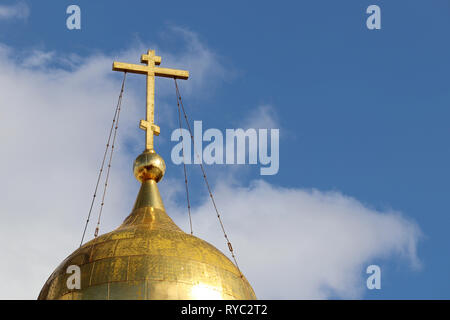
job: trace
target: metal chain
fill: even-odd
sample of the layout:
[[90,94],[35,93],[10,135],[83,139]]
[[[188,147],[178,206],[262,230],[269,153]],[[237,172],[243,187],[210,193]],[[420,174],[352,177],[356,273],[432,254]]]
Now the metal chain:
[[125,80],[126,74],[126,72],[124,72],[124,81],[123,81],[118,101],[117,108],[117,119],[115,123],[114,133],[113,138],[109,160],[107,170],[102,198],[102,200],[99,212],[97,224],[94,234],[95,239],[98,235],[104,203],[110,172],[113,154],[114,152],[115,143],[117,135],[117,131],[119,122],[121,107]]
[[[191,210],[189,194],[188,186],[187,173],[185,160],[184,147],[184,140],[182,143],[182,152],[183,164],[185,183],[186,195],[187,199],[188,215],[189,215],[190,231],[191,235],[193,235],[193,230],[191,214]],[[180,135],[181,137],[182,135],[182,126],[181,113],[180,104],[178,98],[178,93],[177,95],[178,116],[179,123]],[[175,82],[176,84],[176,80],[175,78]]]
[[[226,232],[219,212],[210,186],[207,179],[206,172],[203,165],[201,161],[199,161],[200,166],[203,176],[206,185],[213,205],[218,219],[222,230],[227,243],[228,248],[234,261],[237,268],[240,274],[241,278],[243,278],[243,275],[238,265],[236,256],[235,256],[231,242],[228,237]],[[192,143],[194,143],[194,139],[190,125],[184,108],[182,99],[179,90],[176,79],[174,77],[177,97],[181,106],[184,116],[190,135]],[[193,149],[198,159],[200,160],[198,153]]]
[[109,148],[112,135],[112,134],[120,106],[122,98],[126,76],[126,72],[125,71],[122,83],[121,89],[115,111],[107,142],[101,166],[97,180],[94,192],[89,211],[85,225],[80,243],[80,247],[82,246],[87,228],[87,227],[89,223],[94,204],[96,199],[98,187],[100,182],[104,167],[105,162]]

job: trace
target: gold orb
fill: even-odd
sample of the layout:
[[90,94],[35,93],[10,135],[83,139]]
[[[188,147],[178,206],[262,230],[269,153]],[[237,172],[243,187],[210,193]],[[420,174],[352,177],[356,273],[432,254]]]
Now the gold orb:
[[161,180],[164,175],[166,168],[165,162],[161,156],[157,154],[154,150],[145,150],[142,154],[138,156],[134,162],[133,169],[135,177],[138,181],[143,182],[151,179],[157,182]]

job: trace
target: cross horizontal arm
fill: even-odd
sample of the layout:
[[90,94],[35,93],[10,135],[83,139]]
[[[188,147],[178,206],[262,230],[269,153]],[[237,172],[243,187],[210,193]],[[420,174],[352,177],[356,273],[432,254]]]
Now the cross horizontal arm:
[[155,76],[173,78],[186,80],[189,76],[189,71],[165,68],[154,67],[152,68],[144,65],[140,65],[118,62],[113,62],[113,71],[131,72],[129,73],[145,74],[154,73]]
[[148,66],[125,63],[119,62],[115,62],[114,61],[112,70],[115,71],[120,71],[133,73],[142,74],[148,74],[149,70],[150,70]]
[[187,80],[189,77],[189,72],[184,70],[171,69],[167,68],[162,68],[156,67],[152,70],[154,70],[154,74],[157,76],[164,77],[180,79]]

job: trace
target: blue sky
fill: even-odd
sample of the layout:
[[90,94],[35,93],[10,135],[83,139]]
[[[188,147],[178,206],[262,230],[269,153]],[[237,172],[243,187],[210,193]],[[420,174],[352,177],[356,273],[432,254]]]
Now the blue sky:
[[[449,61],[450,1],[300,1],[295,2],[182,1],[160,2],[99,1],[75,1],[82,9],[82,30],[70,31],[65,26],[67,6],[74,3],[70,1],[23,1],[31,10],[27,19],[0,20],[0,43],[14,49],[21,60],[34,50],[55,52],[60,56],[90,57],[97,54],[114,55],[139,44],[156,43],[161,50],[181,57],[188,44],[185,40],[169,31],[178,28],[194,33],[200,42],[214,54],[222,69],[209,88],[204,86],[185,97],[191,119],[202,120],[205,127],[223,129],[238,127],[242,117],[256,111],[260,105],[270,105],[280,129],[280,169],[277,175],[260,177],[258,167],[250,167],[241,174],[241,185],[246,186],[256,179],[261,179],[274,186],[339,192],[356,199],[367,207],[380,212],[394,210],[419,226],[422,234],[416,251],[421,267],[415,269],[393,257],[374,256],[371,262],[382,267],[382,290],[363,291],[359,297],[370,299],[450,299],[450,246],[448,238],[450,177],[449,118],[450,114]],[[382,30],[367,30],[365,9],[372,3],[381,7]],[[180,170],[170,163],[167,177],[181,180]],[[131,82],[138,90],[143,89],[144,79],[133,75]],[[193,192],[194,202],[201,203],[203,188]],[[168,163],[170,144],[165,144],[160,150]],[[207,169],[214,178],[216,169],[221,172],[228,169],[208,165]],[[157,106],[171,103],[168,95],[157,99]],[[122,75],[110,73],[117,85]],[[159,124],[167,133],[174,129],[168,125]],[[133,145],[129,147],[130,158],[136,156]],[[198,179],[193,179],[193,189],[202,182]],[[2,5],[13,4],[17,1],[3,1]],[[366,277],[362,265],[360,277]],[[331,294],[329,298],[342,296]]]

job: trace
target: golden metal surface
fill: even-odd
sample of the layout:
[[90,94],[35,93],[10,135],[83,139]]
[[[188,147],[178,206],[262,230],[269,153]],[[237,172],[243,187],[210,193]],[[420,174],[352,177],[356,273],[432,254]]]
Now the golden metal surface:
[[113,62],[113,71],[117,71],[128,72],[147,75],[147,85],[146,120],[141,120],[140,124],[140,128],[146,131],[146,150],[152,150],[154,147],[153,138],[154,134],[159,135],[160,131],[160,128],[154,124],[154,99],[155,77],[156,76],[187,80],[189,76],[189,71],[156,67],[155,66],[161,64],[161,57],[155,55],[155,50],[148,50],[147,54],[141,55],[141,62],[148,65],[140,65],[118,62]]
[[[208,243],[194,236],[184,233],[165,212],[155,180],[146,180],[142,185],[133,210],[120,227],[85,244],[64,260],[48,279],[39,295],[39,299],[213,299],[257,299],[247,279],[241,277],[238,269],[224,254]],[[69,265],[78,265],[81,269],[81,289],[68,289],[66,283],[69,276],[66,272]]]
[[[64,260],[50,276],[41,290],[38,299],[256,299],[253,289],[237,268],[224,254],[208,243],[181,230],[166,213],[157,185],[164,175],[166,167],[164,161],[153,149],[153,133],[159,134],[159,128],[154,123],[154,75],[187,79],[188,75],[187,71],[158,68],[153,67],[160,64],[161,58],[155,55],[151,50],[140,58],[142,62],[147,62],[148,66],[114,63],[113,70],[147,74],[147,120],[142,120],[139,127],[147,129],[146,150],[136,158],[133,168],[135,176],[142,184],[131,213],[116,230],[95,238],[82,246]],[[72,265],[80,266],[81,273],[81,289],[71,289],[67,288],[67,281],[71,274],[67,274],[67,268]]]
[[166,167],[163,158],[157,154],[154,150],[145,150],[142,154],[138,156],[134,162],[133,168],[134,174],[137,180],[141,182],[151,179],[159,182],[162,178],[165,172]]

